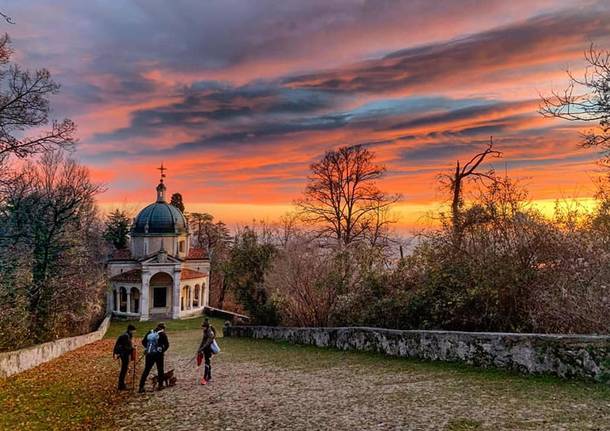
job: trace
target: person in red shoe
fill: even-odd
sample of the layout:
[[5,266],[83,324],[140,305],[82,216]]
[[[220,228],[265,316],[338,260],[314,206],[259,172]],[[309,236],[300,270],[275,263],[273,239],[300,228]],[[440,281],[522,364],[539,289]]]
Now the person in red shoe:
[[209,323],[208,319],[206,317],[202,325],[203,331],[203,336],[202,340],[198,349],[198,354],[203,355],[205,361],[204,368],[204,376],[200,379],[200,384],[204,385],[208,383],[212,378],[211,373],[211,368],[212,344],[215,338],[215,334]]

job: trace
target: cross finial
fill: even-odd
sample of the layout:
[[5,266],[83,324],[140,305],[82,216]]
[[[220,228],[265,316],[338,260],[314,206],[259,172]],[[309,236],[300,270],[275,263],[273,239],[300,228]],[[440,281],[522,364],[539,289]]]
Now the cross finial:
[[165,177],[166,177],[165,172],[168,169],[164,167],[163,162],[162,162],[160,167],[158,168],[157,169],[161,171],[161,182],[163,182]]

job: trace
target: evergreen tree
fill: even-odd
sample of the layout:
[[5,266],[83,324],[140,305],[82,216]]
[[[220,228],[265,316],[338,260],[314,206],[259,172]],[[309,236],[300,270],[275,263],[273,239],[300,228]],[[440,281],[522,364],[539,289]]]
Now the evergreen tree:
[[175,207],[179,209],[182,213],[184,213],[185,207],[183,201],[182,195],[179,193],[173,193],[171,197],[170,204]]
[[277,250],[275,246],[262,240],[254,229],[247,227],[237,233],[233,246],[230,251],[229,259],[224,265],[225,281],[229,289],[235,292],[238,300],[256,324],[276,325],[280,322],[277,309],[270,294],[265,288],[264,284],[265,274],[270,268]]
[[116,209],[108,216],[106,223],[104,234],[104,238],[117,249],[125,249],[127,246],[127,242],[131,221],[124,211]]

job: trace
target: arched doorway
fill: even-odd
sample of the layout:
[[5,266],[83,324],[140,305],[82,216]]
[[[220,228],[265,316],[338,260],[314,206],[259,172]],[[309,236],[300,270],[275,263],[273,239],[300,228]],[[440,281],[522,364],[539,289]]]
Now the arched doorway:
[[193,306],[197,308],[200,307],[200,285],[198,284],[196,284],[194,289],[194,293]]
[[149,299],[150,314],[152,315],[156,314],[167,315],[171,310],[173,278],[168,273],[160,272],[153,275],[150,280],[150,288]]
[[122,312],[126,312],[127,310],[127,291],[125,287],[120,287],[119,294],[120,296],[119,301],[120,299],[119,311]]
[[113,289],[112,292],[113,296],[113,300],[112,307],[113,311],[119,311],[119,305],[118,298],[118,294],[116,289]]
[[188,303],[189,305],[188,298],[188,291],[189,287],[188,286],[185,286],[181,287],[181,296],[180,294],[181,302],[181,311],[184,311],[188,309]]
[[131,289],[131,312],[134,313],[139,313],[140,311],[140,294],[139,289],[135,287]]

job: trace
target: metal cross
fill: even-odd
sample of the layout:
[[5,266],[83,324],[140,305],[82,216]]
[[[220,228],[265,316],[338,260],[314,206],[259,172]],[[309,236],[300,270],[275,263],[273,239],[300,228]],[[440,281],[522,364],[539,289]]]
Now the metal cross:
[[161,166],[158,168],[157,169],[161,171],[161,179],[165,178],[166,177],[165,172],[168,169],[164,167],[163,162],[162,162]]

